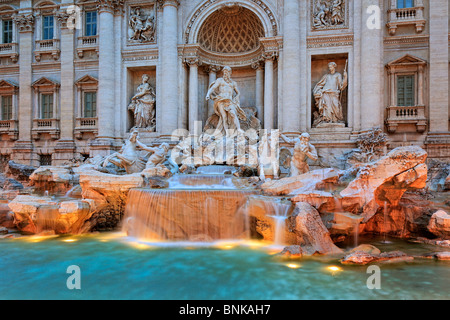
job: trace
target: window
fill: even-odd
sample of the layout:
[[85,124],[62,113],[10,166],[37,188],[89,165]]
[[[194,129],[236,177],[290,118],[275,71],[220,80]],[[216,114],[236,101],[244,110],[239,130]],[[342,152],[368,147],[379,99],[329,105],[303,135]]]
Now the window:
[[96,92],[85,92],[84,95],[84,118],[95,118],[96,116]]
[[399,9],[406,8],[410,8],[414,7],[414,0],[397,0],[397,8]]
[[414,86],[415,78],[412,74],[407,76],[398,76],[397,79],[397,105],[400,106],[414,106],[415,104],[415,90]]
[[41,119],[52,119],[53,117],[53,94],[42,94],[41,97]]
[[96,36],[97,34],[97,12],[95,11],[88,11],[86,12],[85,21],[85,36]]
[[1,99],[1,120],[11,120],[12,118],[12,96],[8,95],[10,96],[2,96]]
[[42,40],[49,40],[53,39],[54,35],[54,17],[52,16],[43,16],[43,21],[42,26],[43,30],[42,35]]
[[51,166],[52,164],[52,155],[48,154],[41,154],[40,156],[39,163],[40,161],[40,166]]
[[11,20],[3,20],[3,28],[2,30],[3,38],[2,40],[4,44],[11,43],[13,42],[13,21]]

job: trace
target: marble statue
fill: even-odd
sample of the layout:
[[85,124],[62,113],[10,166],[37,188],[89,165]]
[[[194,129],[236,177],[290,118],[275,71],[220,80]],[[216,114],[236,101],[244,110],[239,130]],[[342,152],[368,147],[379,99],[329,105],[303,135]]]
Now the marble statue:
[[169,150],[169,146],[167,143],[163,143],[158,147],[142,147],[142,150],[147,151],[151,154],[146,164],[145,170],[146,169],[155,168],[155,167],[163,165],[167,158],[167,157]]
[[219,118],[216,130],[226,135],[228,130],[232,129],[237,130],[241,129],[240,120],[246,120],[246,114],[240,106],[240,93],[236,83],[231,78],[232,71],[230,67],[227,66],[223,68],[223,77],[218,79],[209,85],[210,86],[206,96],[207,101],[211,99],[214,101],[214,112]]
[[156,114],[155,105],[156,99],[155,91],[149,83],[149,76],[145,74],[142,77],[142,82],[137,89],[137,93],[132,99],[132,101],[128,108],[130,110],[134,112],[135,124],[135,128],[144,128],[148,129],[152,132],[154,132],[156,128]]
[[103,163],[103,167],[106,167],[108,163],[112,163],[120,168],[125,169],[127,174],[137,173],[142,171],[145,167],[145,161],[139,157],[138,149],[144,149],[148,147],[142,143],[138,141],[138,132],[136,129],[132,130],[128,139],[120,151],[107,156]]
[[149,15],[146,19],[142,18],[141,13],[141,9],[138,7],[131,13],[129,21],[129,25],[132,31],[131,33],[130,40],[142,42],[154,42],[155,38],[155,30],[154,15]]
[[339,72],[336,72],[337,63],[331,61],[328,65],[330,73],[323,76],[321,80],[318,82],[313,91],[315,102],[318,112],[315,116],[313,127],[315,127],[323,123],[345,123],[343,112],[342,104],[341,100],[342,96],[342,92],[348,85],[347,65],[345,68],[343,77]]
[[275,131],[270,134],[262,134],[261,138],[258,145],[258,170],[259,176],[261,181],[265,181],[267,173],[270,173],[274,179],[278,179],[279,175],[279,158],[278,151],[279,147],[278,143],[279,137],[278,131]]
[[314,161],[318,161],[318,155],[316,149],[310,142],[310,135],[307,133],[303,133],[298,138],[292,139],[287,138],[284,134],[279,135],[285,142],[290,144],[294,144],[294,150],[293,155],[290,161],[290,176],[293,177],[309,172],[309,166],[306,159],[310,159]]

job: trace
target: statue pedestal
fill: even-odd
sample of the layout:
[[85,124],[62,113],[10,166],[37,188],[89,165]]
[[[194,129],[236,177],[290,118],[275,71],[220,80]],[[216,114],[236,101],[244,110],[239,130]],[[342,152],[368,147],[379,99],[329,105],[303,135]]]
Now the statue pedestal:
[[341,128],[345,128],[345,124],[343,123],[321,123],[315,128],[325,128],[330,129]]

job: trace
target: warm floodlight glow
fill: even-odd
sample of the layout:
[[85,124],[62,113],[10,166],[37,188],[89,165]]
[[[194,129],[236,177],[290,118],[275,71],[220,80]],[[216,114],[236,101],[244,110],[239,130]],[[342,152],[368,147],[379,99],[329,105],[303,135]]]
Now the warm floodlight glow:
[[73,239],[65,239],[63,240],[62,241],[70,243],[71,242],[75,242],[79,240]]
[[331,271],[333,275],[338,272],[341,272],[342,270],[342,268],[335,266],[331,266],[327,267],[327,270]]
[[287,267],[293,269],[297,269],[301,267],[301,265],[294,263],[293,263],[286,264]]

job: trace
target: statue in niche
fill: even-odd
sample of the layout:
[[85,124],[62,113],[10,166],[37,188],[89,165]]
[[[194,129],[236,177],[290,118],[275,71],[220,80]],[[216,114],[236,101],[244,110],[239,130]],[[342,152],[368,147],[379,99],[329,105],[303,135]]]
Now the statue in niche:
[[142,42],[155,42],[155,27],[154,16],[150,13],[146,19],[141,16],[141,8],[138,7],[131,13],[129,21],[129,25],[131,29],[129,41],[130,40]]
[[[219,132],[226,135],[228,130],[234,130],[238,131],[241,129],[240,120],[246,121],[246,114],[240,106],[240,93],[236,83],[231,78],[232,71],[230,67],[227,66],[223,68],[223,77],[218,79],[211,84],[207,93],[206,98],[207,101],[211,99],[214,101],[214,111],[219,120],[215,129]],[[212,119],[208,119],[208,124]]]
[[154,132],[156,128],[156,112],[155,108],[156,96],[153,88],[149,83],[149,77],[146,73],[142,77],[142,82],[137,89],[137,94],[133,97],[128,109],[134,113],[135,123],[135,128],[143,128],[147,129],[152,132]]
[[335,26],[344,25],[345,21],[345,0],[315,0],[313,15],[313,26],[317,29],[331,27]]
[[310,142],[310,135],[307,133],[302,133],[298,138],[292,139],[287,138],[284,134],[279,135],[285,142],[290,144],[294,144],[294,150],[293,155],[290,160],[288,164],[290,167],[290,176],[293,177],[309,172],[309,166],[306,159],[310,159],[313,161],[318,161],[318,155],[316,149]]
[[342,92],[346,89],[348,82],[347,65],[346,65],[343,76],[336,71],[337,64],[331,61],[328,65],[330,73],[322,77],[322,79],[318,82],[313,91],[315,102],[318,112],[314,113],[315,117],[313,127],[316,127],[324,123],[345,123],[342,105]]
[[131,131],[129,138],[125,143],[121,150],[108,156],[103,162],[103,167],[106,167],[110,162],[118,167],[125,169],[126,173],[129,174],[141,172],[145,167],[146,163],[143,159],[139,157],[138,149],[144,149],[148,147],[142,143],[138,139],[138,133],[137,128]]

